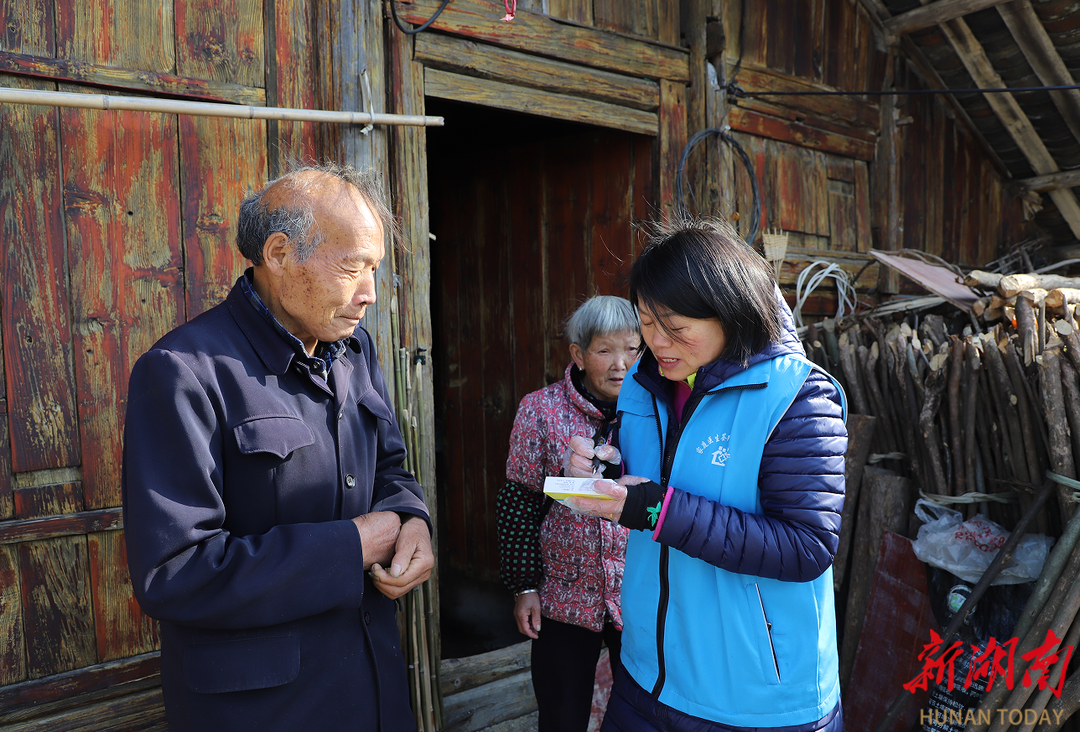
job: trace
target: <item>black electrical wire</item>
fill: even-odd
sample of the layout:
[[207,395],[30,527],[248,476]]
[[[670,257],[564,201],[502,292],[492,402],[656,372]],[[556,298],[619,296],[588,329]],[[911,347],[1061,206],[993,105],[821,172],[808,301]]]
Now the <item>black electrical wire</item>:
[[[724,142],[732,146],[741,160],[750,178],[752,197],[752,207],[749,230],[745,238],[747,242],[753,244],[759,231],[762,214],[762,202],[756,174],[751,159],[743,147],[727,132],[719,128],[706,128],[694,134],[685,146],[678,165],[674,186],[676,205],[682,213],[689,214],[685,201],[685,170],[690,155],[695,147],[705,139],[716,136],[719,143]],[[696,207],[696,198],[691,188],[690,195]]]
[[447,6],[450,0],[443,0],[440,6],[432,16],[432,17],[418,27],[411,29],[406,28],[399,19],[396,9],[396,0],[390,0],[390,8],[393,21],[399,30],[406,35],[413,35],[421,32],[427,29],[439,16]]
[[727,90],[730,95],[736,98],[753,98],[765,96],[868,96],[901,95],[966,94],[1017,93],[1043,91],[1063,91],[1080,89],[1080,84],[1051,86],[1023,87],[948,89],[923,89],[913,90],[907,89],[881,90],[845,91],[837,90],[823,91],[819,90],[811,91],[759,91],[747,92],[737,85],[729,83]]

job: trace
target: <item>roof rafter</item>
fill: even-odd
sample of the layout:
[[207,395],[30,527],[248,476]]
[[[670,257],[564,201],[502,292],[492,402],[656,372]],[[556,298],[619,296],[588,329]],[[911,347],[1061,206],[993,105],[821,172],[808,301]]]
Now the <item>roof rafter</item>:
[[893,17],[883,22],[886,32],[896,37],[962,17],[967,14],[1005,3],[1008,0],[939,0]]
[[[1012,137],[1034,171],[1039,175],[1058,173],[1060,169],[1030,121],[1011,93],[984,94],[989,105],[1002,124]],[[993,67],[983,48],[964,20],[957,18],[940,25],[941,29],[979,88],[1000,88],[1006,85]],[[1080,239],[1080,204],[1071,190],[1060,188],[1047,192],[1063,217],[1069,225],[1074,236]]]
[[1048,192],[1062,188],[1070,188],[1080,186],[1080,170],[1067,170],[1016,181],[1016,186],[1024,191]]
[[[998,11],[1028,62],[1045,86],[1066,86],[1076,83],[1053,44],[1048,33],[1033,9],[1030,0],[1014,0],[997,7]],[[1064,91],[1050,91],[1049,94],[1075,138],[1080,142],[1080,90],[1073,89]]]

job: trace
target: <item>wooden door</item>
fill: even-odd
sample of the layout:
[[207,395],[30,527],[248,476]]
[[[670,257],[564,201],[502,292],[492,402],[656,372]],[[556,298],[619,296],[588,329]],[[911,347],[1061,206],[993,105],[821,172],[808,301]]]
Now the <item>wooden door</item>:
[[[495,494],[504,481],[508,440],[518,402],[526,394],[562,378],[570,357],[562,336],[564,319],[583,301],[594,294],[626,295],[624,279],[638,246],[633,223],[651,216],[653,138],[454,104],[445,113],[463,133],[435,129],[428,132],[432,245],[432,315],[435,351],[437,458],[441,524],[440,561],[445,582],[457,574],[497,584],[499,563],[494,516]],[[443,107],[429,102],[429,113]]]

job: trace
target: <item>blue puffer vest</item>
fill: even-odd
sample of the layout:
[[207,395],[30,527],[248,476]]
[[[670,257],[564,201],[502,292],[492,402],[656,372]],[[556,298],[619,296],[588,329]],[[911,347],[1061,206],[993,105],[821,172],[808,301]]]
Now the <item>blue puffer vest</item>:
[[[622,596],[624,627],[621,659],[630,675],[658,701],[690,715],[736,727],[778,727],[803,724],[820,719],[835,707],[840,696],[831,567],[811,581],[792,582],[727,571],[653,540],[651,532],[634,531],[629,538]],[[619,398],[620,440],[627,474],[641,476],[751,514],[762,514],[757,481],[765,445],[814,367],[801,355],[788,353],[755,363],[709,389],[695,404],[672,452],[663,456],[669,425],[668,409],[642,385],[636,364],[626,379]]]

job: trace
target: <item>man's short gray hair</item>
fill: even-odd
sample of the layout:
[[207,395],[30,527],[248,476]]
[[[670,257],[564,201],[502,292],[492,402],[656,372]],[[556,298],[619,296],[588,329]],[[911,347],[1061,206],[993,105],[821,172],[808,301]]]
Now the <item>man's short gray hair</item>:
[[[306,261],[323,241],[325,235],[320,231],[315,214],[315,199],[303,193],[303,187],[296,182],[300,174],[311,172],[322,173],[338,178],[355,188],[393,242],[397,240],[397,226],[383,191],[382,181],[374,172],[331,162],[315,165],[294,167],[287,173],[269,182],[260,190],[248,196],[240,203],[236,243],[241,254],[257,266],[263,262],[263,246],[272,233],[284,233],[293,245],[296,259],[300,262]],[[287,186],[298,195],[290,196],[290,203],[271,209],[264,199],[268,191],[280,185]]]
[[630,302],[622,297],[597,295],[584,302],[568,319],[566,327],[566,339],[571,344],[576,344],[584,350],[588,349],[595,337],[628,331],[640,335],[640,322]]

